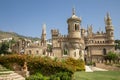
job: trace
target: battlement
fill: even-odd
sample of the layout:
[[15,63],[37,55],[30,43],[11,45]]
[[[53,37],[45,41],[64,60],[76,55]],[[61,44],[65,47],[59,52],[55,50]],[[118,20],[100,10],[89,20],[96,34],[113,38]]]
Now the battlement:
[[68,38],[68,35],[61,35],[58,37],[63,38]]
[[59,34],[59,30],[57,29],[52,29],[51,31],[52,35],[58,35]]

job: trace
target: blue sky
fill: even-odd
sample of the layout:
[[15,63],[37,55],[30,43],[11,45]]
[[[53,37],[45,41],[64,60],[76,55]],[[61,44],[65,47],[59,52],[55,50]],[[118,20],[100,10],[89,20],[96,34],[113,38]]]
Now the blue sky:
[[46,26],[47,32],[47,38],[50,38],[51,36],[51,29],[56,28],[54,29],[59,29],[60,33],[63,34],[67,34],[67,22],[66,22],[69,17],[71,17],[72,13],[72,7],[74,6],[76,11],[76,15],[82,18],[82,27],[86,28],[87,26],[92,24],[93,26],[93,31],[96,32],[101,28],[101,30],[105,31],[105,26],[104,17],[105,17],[107,12],[109,12],[112,19],[112,22],[114,26],[115,30],[115,39],[120,39],[120,0],[0,0],[0,30],[7,31],[17,32],[17,33],[22,35],[36,37],[40,37],[41,35],[42,27],[43,23],[46,23],[47,27]]

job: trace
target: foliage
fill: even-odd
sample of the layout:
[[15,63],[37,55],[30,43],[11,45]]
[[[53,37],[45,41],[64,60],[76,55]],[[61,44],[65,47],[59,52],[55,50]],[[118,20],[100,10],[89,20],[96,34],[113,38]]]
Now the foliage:
[[110,61],[113,60],[114,62],[117,58],[118,57],[116,53],[109,51],[111,52],[108,52],[107,56],[106,54],[106,59]]
[[27,61],[29,66],[29,69],[33,75],[35,72],[40,72],[44,75],[49,75],[57,73],[62,71],[63,72],[68,72],[73,73],[74,72],[74,68],[73,70],[72,67],[68,65],[64,64],[62,64],[62,62],[52,60],[52,59],[48,57],[43,57],[45,58],[41,57],[36,58],[32,59],[32,58]]
[[59,72],[61,73],[57,73],[54,75],[50,76],[50,80],[71,80],[72,78],[72,77],[71,73],[67,72]]
[[76,60],[72,58],[68,58],[63,61],[57,60],[58,59],[54,60],[49,57],[35,57],[28,55],[24,55],[12,54],[10,55],[0,56],[0,64],[1,64],[6,67],[10,69],[13,69],[14,70],[13,64],[15,64],[15,63],[22,67],[23,67],[24,62],[27,62],[27,66],[29,71],[30,71],[31,76],[26,79],[29,80],[48,80],[48,77],[44,77],[46,76],[50,76],[50,79],[53,80],[71,80],[73,74],[76,70],[78,71],[85,70],[85,65],[83,60]]
[[115,40],[115,45],[116,43],[115,48],[116,49],[120,49],[120,40]]
[[10,69],[13,69],[14,70],[13,66],[10,66],[16,63],[17,64],[20,66],[23,66],[24,62],[26,58],[26,56],[19,55],[13,54],[9,55],[0,56],[0,64],[1,64],[6,67]]
[[29,37],[21,35],[20,35],[17,33],[13,32],[9,32],[1,31],[0,29],[0,39],[2,39],[7,38],[11,36],[13,38],[14,36],[14,40],[18,40],[19,38],[23,38],[33,40],[33,41],[40,40],[40,38],[34,37]]
[[48,52],[52,52],[52,45],[48,44],[47,46],[47,50]]
[[31,76],[26,78],[26,80],[49,80],[49,77],[46,77],[41,74],[41,73],[37,73],[33,75],[31,75]]
[[0,64],[1,64],[8,68],[13,69],[13,66],[10,66],[16,63],[17,64],[21,66],[23,66],[23,65],[26,60],[28,67],[29,72],[30,70],[30,74],[35,74],[36,72],[40,72],[42,74],[48,76],[46,75],[50,75],[61,72],[61,71],[64,72],[68,72],[72,74],[75,70],[69,65],[65,64],[64,64],[61,62],[52,60],[51,58],[47,57],[36,57],[24,55],[13,54],[11,55],[0,56]]
[[9,46],[8,42],[3,42],[2,44],[1,42],[0,50],[0,54],[6,54],[10,52],[8,52]]
[[74,69],[76,70],[74,71],[84,71],[85,69],[85,62],[82,60],[78,59],[78,60],[71,58],[67,58],[64,62],[68,65],[72,66],[73,68]]

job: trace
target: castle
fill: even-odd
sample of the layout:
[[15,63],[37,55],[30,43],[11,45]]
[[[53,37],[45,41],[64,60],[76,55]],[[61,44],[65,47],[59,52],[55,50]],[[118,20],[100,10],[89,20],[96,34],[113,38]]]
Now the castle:
[[103,62],[104,60],[104,56],[110,51],[114,51],[114,28],[112,24],[112,20],[109,14],[107,12],[107,16],[105,18],[105,32],[101,31],[99,31],[96,33],[93,32],[92,29],[93,28],[92,25],[87,27],[87,29],[82,28],[81,25],[81,18],[77,17],[75,13],[75,9],[73,7],[72,11],[72,15],[68,20],[67,18],[68,30],[68,34],[66,35],[61,35],[59,31],[60,30],[54,29],[51,30],[52,40],[52,52],[48,52],[47,50],[46,33],[46,27],[44,24],[42,32],[41,41],[34,44],[32,42],[32,45],[29,41],[25,41],[18,45],[24,46],[22,47],[24,48],[20,47],[21,51],[23,48],[23,52],[26,54],[40,55],[43,56],[43,55],[48,56],[56,57],[62,59],[60,58],[64,58],[71,57],[77,59],[82,59],[86,61],[99,62]]
[[81,28],[81,21],[83,21],[79,17],[75,15],[75,9],[73,8],[72,12],[72,16],[67,20],[68,28],[68,35],[61,35],[58,30],[55,29],[51,30],[52,36],[52,48],[54,49],[52,49],[55,56],[60,58],[71,57],[77,59],[82,59],[86,61],[98,62],[102,62],[104,61],[104,57],[109,51],[113,51],[115,50],[114,47],[114,29],[113,27],[111,18],[109,14],[107,12],[107,16],[105,18],[105,28],[106,32],[100,31],[96,32],[98,33],[93,33],[92,28],[92,26],[88,26],[87,30],[86,30],[83,28]]

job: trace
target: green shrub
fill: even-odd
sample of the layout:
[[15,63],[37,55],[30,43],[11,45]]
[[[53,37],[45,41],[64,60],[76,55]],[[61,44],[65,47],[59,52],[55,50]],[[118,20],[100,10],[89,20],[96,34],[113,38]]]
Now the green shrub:
[[26,78],[26,80],[49,80],[49,78],[44,76],[40,73],[36,73],[36,74],[29,76],[31,77]]
[[59,72],[61,73],[57,73],[54,75],[50,76],[50,80],[71,80],[72,78],[72,74],[68,72]]

